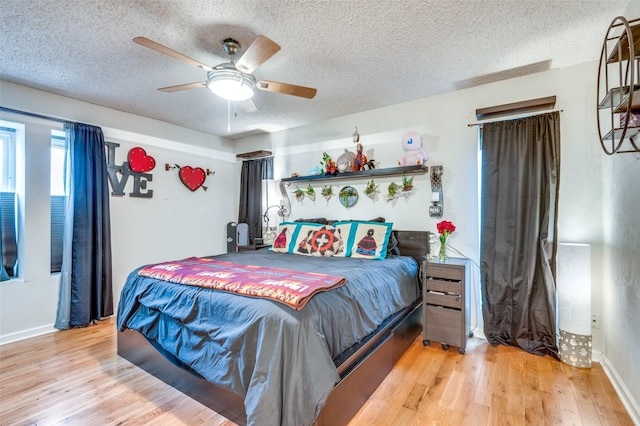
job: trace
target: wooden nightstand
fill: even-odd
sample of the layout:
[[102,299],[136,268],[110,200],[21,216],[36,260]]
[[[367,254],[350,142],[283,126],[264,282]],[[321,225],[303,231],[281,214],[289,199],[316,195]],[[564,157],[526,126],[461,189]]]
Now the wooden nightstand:
[[423,345],[428,346],[432,340],[441,342],[443,350],[448,350],[450,345],[457,346],[459,354],[464,354],[468,337],[472,337],[469,318],[470,314],[469,296],[470,276],[470,260],[465,258],[450,258],[445,262],[439,262],[438,260],[424,259],[422,267],[423,297]]

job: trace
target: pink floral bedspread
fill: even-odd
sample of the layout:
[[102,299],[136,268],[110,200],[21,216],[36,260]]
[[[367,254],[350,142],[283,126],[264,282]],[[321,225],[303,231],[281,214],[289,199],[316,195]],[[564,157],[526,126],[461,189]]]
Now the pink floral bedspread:
[[301,310],[314,294],[342,286],[346,278],[318,273],[294,271],[285,269],[246,265],[206,258],[191,257],[183,260],[160,263],[144,267],[138,271],[138,275],[181,284],[220,290],[258,298],[265,298],[280,302],[296,310]]

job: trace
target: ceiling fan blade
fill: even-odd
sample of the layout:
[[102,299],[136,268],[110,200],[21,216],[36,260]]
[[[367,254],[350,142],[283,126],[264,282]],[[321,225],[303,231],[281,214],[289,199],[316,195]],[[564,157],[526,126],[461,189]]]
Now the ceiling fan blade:
[[191,89],[203,87],[206,87],[206,82],[196,82],[198,83],[193,83],[171,86],[167,87],[159,88],[157,90],[165,92],[170,92],[168,93],[179,91]]
[[137,37],[132,40],[136,43],[164,54],[204,70],[207,71],[211,71],[212,67],[203,64],[193,59],[174,50],[149,39],[144,37]]
[[282,48],[277,43],[262,35],[258,35],[254,41],[236,63],[236,68],[245,73],[251,73]]
[[271,81],[260,80],[256,83],[256,87],[261,90],[302,97],[310,99],[314,98],[317,92],[317,89],[313,88]]
[[250,98],[243,101],[239,102],[240,107],[244,113],[252,113],[257,111],[257,107],[251,98]]

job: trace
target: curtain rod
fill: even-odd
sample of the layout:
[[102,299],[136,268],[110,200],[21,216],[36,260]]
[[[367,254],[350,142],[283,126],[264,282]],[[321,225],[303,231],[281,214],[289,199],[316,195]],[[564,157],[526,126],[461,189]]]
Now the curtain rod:
[[[484,121],[481,123],[475,123],[467,124],[468,127],[471,127],[478,126],[482,128],[483,124],[492,123],[515,120],[520,118],[524,118],[543,114],[541,113],[537,114],[529,114],[514,118],[500,119]],[[565,110],[561,109],[547,112],[544,113],[560,112],[561,113]]]
[[76,123],[72,121],[46,115],[39,114],[10,108],[0,106],[0,111],[28,116],[31,117],[38,118],[61,123]]

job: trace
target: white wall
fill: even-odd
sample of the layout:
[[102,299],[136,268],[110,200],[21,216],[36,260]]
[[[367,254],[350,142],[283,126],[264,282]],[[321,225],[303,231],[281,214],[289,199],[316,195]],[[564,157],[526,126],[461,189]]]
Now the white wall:
[[612,377],[620,395],[628,395],[627,406],[634,415],[636,423],[640,425],[640,371],[638,357],[640,350],[640,169],[640,154],[625,153],[606,157],[605,168],[602,176],[604,187],[602,202],[604,207],[605,248],[603,257],[605,272],[604,288],[602,297],[604,306],[602,323],[605,337],[604,343],[606,356],[603,364]]
[[[5,107],[54,116],[74,121],[81,121],[101,126],[106,140],[121,144],[116,150],[116,164],[123,164],[130,148],[140,146],[157,161],[147,188],[154,191],[151,199],[129,197],[134,181],[129,178],[124,197],[110,197],[111,213],[114,297],[116,304],[125,278],[132,269],[143,264],[182,257],[218,254],[226,251],[226,223],[237,220],[240,164],[232,151],[234,145],[223,139],[175,126],[12,84],[0,82],[0,104]],[[62,125],[47,120],[33,119],[17,114],[0,113],[0,119],[24,124],[26,129],[25,151],[26,173],[24,186],[25,202],[25,221],[23,253],[19,279],[0,283],[0,344],[53,330],[58,298],[58,275],[50,275],[49,174],[50,128],[60,129]],[[189,191],[180,181],[176,170],[165,171],[164,163],[212,169],[216,173],[205,180],[208,190]]]

